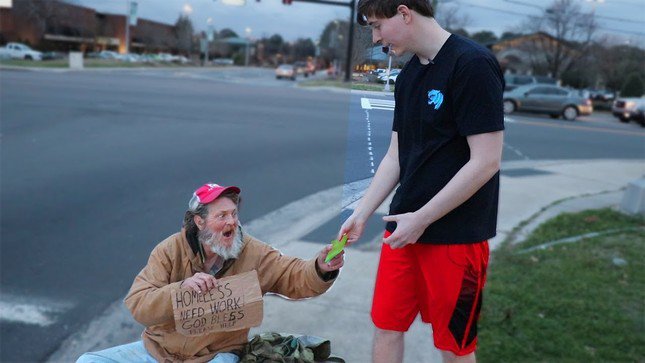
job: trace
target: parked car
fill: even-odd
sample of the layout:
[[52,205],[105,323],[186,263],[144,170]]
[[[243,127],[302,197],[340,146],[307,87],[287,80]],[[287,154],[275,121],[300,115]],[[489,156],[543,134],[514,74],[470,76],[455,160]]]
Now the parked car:
[[297,70],[295,66],[291,64],[282,64],[277,67],[275,71],[276,79],[278,79],[287,78],[295,81],[297,76]]
[[628,122],[632,120],[639,122],[643,126],[645,126],[645,96],[640,98],[619,98],[614,101],[612,108],[612,114],[616,117],[622,122]]
[[566,89],[558,86],[542,85],[538,85],[520,86],[509,92],[504,92],[503,100],[504,112],[510,114],[516,111],[525,111],[543,113],[549,114],[553,118],[557,118],[561,116],[565,119],[571,121],[576,119],[580,115],[590,115],[593,111],[593,106],[591,100],[581,95],[579,91]]
[[558,83],[556,79],[549,77],[542,76],[524,75],[517,75],[509,74],[504,76],[506,85],[505,86],[505,91],[511,91],[518,87],[526,85],[544,84],[553,85],[557,85]]
[[123,60],[123,57],[118,53],[114,51],[110,51],[104,50],[98,53],[98,58],[100,59],[119,60]]
[[212,62],[214,63],[212,64],[227,66],[232,65],[230,66],[234,65],[234,60],[230,58],[215,58]]
[[42,58],[42,60],[54,60],[63,59],[67,56],[64,53],[55,51],[49,51],[51,52],[47,52],[43,53]]
[[605,102],[611,101],[611,100],[615,99],[616,94],[614,92],[604,89],[587,89],[590,98],[593,100]]
[[301,74],[307,77],[311,75],[315,74],[315,67],[313,63],[311,62],[299,61],[301,62],[295,62],[294,65],[296,68],[297,74]]
[[390,84],[394,84],[401,70],[399,69],[391,69],[390,71],[389,78],[387,74],[387,70],[381,74],[378,78],[378,82],[381,83],[386,83],[387,80]]
[[0,58],[8,58],[17,59],[32,60],[41,61],[43,53],[35,50],[24,44],[20,43],[9,42],[5,47],[0,47]]

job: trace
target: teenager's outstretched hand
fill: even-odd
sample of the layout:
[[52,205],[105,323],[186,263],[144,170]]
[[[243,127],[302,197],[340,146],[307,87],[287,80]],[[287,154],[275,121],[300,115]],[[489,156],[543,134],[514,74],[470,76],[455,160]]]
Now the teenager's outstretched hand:
[[355,242],[360,238],[364,231],[366,222],[357,217],[356,214],[352,214],[343,224],[340,229],[338,233],[337,239],[340,240],[345,233],[348,236],[347,243],[348,246]]

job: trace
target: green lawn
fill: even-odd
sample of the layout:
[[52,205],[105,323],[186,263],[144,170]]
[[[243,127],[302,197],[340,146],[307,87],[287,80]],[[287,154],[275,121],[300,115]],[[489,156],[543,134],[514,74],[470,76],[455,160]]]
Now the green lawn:
[[[479,333],[478,361],[483,362],[645,362],[645,219],[630,217],[608,209],[603,209],[573,214],[563,214],[543,224],[524,242],[515,246],[504,246],[492,254]],[[627,228],[633,229],[581,240],[575,243],[563,244],[529,253],[517,253],[528,247],[563,238],[594,232]]]
[[[382,84],[355,82],[348,83],[341,80],[312,80],[310,81],[304,81],[299,83],[299,86],[304,87],[334,87],[341,88],[358,90],[379,91],[383,91],[384,85]],[[394,89],[394,84],[391,87],[392,92]]]
[[[156,64],[154,63],[135,63],[101,59],[84,59],[84,67],[91,68],[120,67],[121,68],[154,67],[160,66],[164,67],[181,67],[182,65],[171,63]],[[11,59],[6,59],[4,60],[0,60],[0,65],[4,65],[24,67],[63,68],[69,68],[69,63],[67,59],[38,61]]]

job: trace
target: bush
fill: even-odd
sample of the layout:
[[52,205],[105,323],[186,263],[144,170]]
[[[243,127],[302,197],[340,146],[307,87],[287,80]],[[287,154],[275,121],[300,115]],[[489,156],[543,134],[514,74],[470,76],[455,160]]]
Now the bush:
[[643,81],[639,75],[635,73],[629,75],[621,90],[621,97],[641,97],[645,92],[644,88]]

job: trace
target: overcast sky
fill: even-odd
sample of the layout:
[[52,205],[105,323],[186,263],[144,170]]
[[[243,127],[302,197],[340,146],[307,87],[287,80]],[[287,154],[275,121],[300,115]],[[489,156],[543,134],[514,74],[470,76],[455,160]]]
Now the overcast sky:
[[[283,5],[281,0],[249,0],[244,7],[226,6],[219,0],[138,0],[139,16],[163,22],[174,23],[187,4],[192,8],[191,19],[198,30],[206,29],[207,18],[212,18],[215,29],[230,28],[241,35],[245,35],[245,28],[251,28],[251,37],[269,36],[278,33],[288,40],[294,40],[300,37],[309,37],[315,40],[319,38],[324,27],[331,19],[349,19],[349,7],[332,6],[295,2],[290,6]],[[472,20],[467,28],[469,32],[484,30],[491,30],[499,36],[504,31],[518,26],[529,15],[540,15],[541,9],[551,4],[552,0],[438,0],[457,7]],[[641,45],[645,44],[645,0],[575,0],[585,9],[591,11],[595,5],[596,14],[603,17],[598,20],[604,31],[623,41],[629,41]],[[105,12],[116,13],[125,13],[127,0],[67,0]]]

